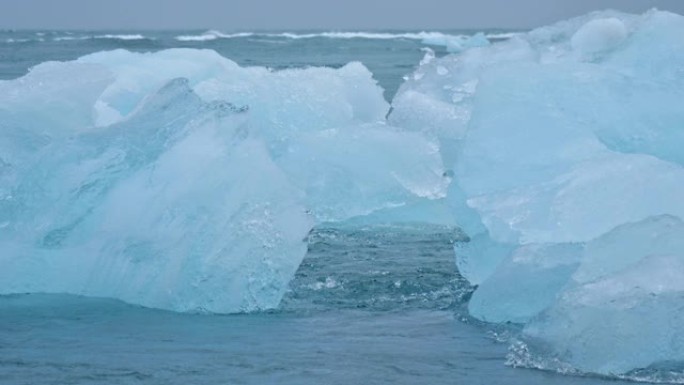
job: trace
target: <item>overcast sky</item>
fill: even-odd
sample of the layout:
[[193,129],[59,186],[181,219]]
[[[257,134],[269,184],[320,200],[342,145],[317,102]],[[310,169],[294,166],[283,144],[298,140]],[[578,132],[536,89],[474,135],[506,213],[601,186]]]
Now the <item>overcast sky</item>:
[[0,28],[89,29],[204,29],[213,28],[226,30],[277,29],[385,29],[389,28],[408,29],[481,28],[489,27],[522,28],[538,26],[593,10],[610,8],[633,12],[640,12],[654,7],[684,14],[684,0],[0,0]]

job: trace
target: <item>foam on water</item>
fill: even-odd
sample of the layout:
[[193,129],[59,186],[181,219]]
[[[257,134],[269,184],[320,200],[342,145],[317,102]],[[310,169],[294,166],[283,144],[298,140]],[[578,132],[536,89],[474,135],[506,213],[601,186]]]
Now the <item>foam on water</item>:
[[221,32],[215,30],[211,30],[199,35],[180,35],[175,37],[176,40],[186,42],[199,42],[215,40],[221,38],[225,39],[236,38],[250,37],[255,34],[251,32],[246,32],[230,34],[225,34]]
[[[179,41],[195,41],[199,42],[220,39],[229,39],[251,37],[263,37],[293,39],[313,39],[317,38],[340,39],[394,40],[399,39],[417,40],[429,45],[439,45],[446,46],[468,40],[470,36],[463,34],[451,34],[440,32],[405,32],[401,33],[383,32],[357,31],[324,32],[306,33],[284,32],[275,33],[249,32],[225,33],[214,30],[210,30],[201,34],[193,35],[179,35],[175,37]],[[493,33],[489,34],[481,34],[484,39],[490,38],[494,40],[508,39],[516,35],[514,33]]]
[[[350,31],[326,31],[306,33],[302,32],[263,32],[243,31],[227,33],[217,30],[208,30],[201,33],[187,33],[170,36],[177,42],[192,43],[201,43],[219,40],[242,39],[283,39],[287,40],[318,39],[349,40],[353,39],[370,40],[413,40],[426,45],[441,46],[451,49],[459,50],[468,45],[481,44],[486,44],[490,41],[497,41],[509,39],[515,36],[517,32],[483,33],[466,32],[460,33],[450,33],[434,31],[406,32]],[[4,43],[57,42],[80,41],[103,39],[127,41],[156,40],[168,38],[155,32],[127,33],[117,33],[111,32],[96,34],[84,34],[80,32],[69,32],[63,33],[53,32],[47,35],[43,32],[39,32],[24,38],[5,38]]]

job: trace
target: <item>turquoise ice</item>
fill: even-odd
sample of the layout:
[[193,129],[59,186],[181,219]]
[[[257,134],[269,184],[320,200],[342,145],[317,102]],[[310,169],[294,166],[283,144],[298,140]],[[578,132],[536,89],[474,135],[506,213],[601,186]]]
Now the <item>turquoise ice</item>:
[[682,161],[684,101],[684,17],[654,10],[641,15],[599,12],[517,35],[507,41],[439,58],[427,55],[419,69],[411,75],[395,97],[389,122],[406,130],[423,133],[439,142],[443,161],[455,176],[448,197],[457,221],[472,240],[455,248],[458,268],[477,288],[468,306],[472,316],[486,321],[527,324],[522,339],[548,363],[529,365],[554,369],[553,361],[581,371],[617,375],[649,367],[669,367],[666,361],[682,361],[681,325],[681,278],[684,234],[680,218],[684,218],[684,170]]
[[275,309],[306,252],[306,238],[314,223],[343,220],[381,210],[391,210],[444,198],[448,184],[436,144],[419,134],[404,132],[383,122],[389,106],[368,70],[357,62],[338,69],[318,68],[276,71],[263,68],[243,68],[211,51],[179,49],[141,55],[120,50],[89,55],[72,62],[40,64],[25,77],[2,82],[0,198],[1,293],[47,292],[116,298],[135,304],[179,311],[231,313]]

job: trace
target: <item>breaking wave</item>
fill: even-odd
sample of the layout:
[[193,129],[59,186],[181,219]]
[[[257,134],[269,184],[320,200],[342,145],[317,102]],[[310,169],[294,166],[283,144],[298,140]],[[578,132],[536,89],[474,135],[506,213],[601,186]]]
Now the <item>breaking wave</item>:
[[[362,31],[350,32],[327,32],[305,33],[290,32],[270,33],[249,32],[231,33],[227,34],[214,30],[210,30],[201,34],[193,35],[180,35],[175,37],[176,40],[186,42],[197,42],[210,41],[220,39],[227,39],[251,37],[279,38],[296,40],[301,39],[326,38],[333,39],[357,39],[380,40],[392,40],[396,39],[419,40],[426,44],[438,45],[442,45],[446,46],[449,42],[455,41],[459,41],[470,38],[471,35],[465,34],[451,34],[439,32],[405,32],[401,33],[379,32],[366,32]],[[486,38],[494,40],[508,39],[516,35],[516,33],[509,32],[507,33],[493,33],[484,35]]]
[[101,39],[118,40],[126,41],[145,40],[150,40],[154,39],[140,34],[103,34],[101,35],[77,36],[60,36],[53,38],[53,41],[68,41],[91,40]]

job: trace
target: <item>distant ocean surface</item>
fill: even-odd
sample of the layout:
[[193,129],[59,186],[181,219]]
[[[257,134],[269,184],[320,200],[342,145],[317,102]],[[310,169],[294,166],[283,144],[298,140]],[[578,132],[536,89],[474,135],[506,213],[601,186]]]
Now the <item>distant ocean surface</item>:
[[[0,296],[0,385],[39,384],[459,384],[467,385],[622,384],[593,377],[571,377],[548,372],[512,368],[506,365],[508,344],[499,342],[507,330],[494,330],[468,318],[464,305],[473,288],[456,271],[452,243],[460,241],[459,233],[410,233],[395,229],[358,229],[349,231],[318,228],[309,236],[309,250],[278,311],[243,315],[191,315],[147,309],[112,300],[62,295],[22,295]],[[121,31],[72,32],[62,31],[0,31],[0,80],[22,77],[34,65],[51,60],[66,61],[97,51],[120,49],[141,52],[180,47],[213,50],[243,66],[262,66],[277,69],[317,66],[340,67],[351,61],[360,61],[371,70],[389,101],[407,75],[413,72],[429,47],[438,55],[446,55],[451,40],[477,31],[444,31],[432,33],[389,31],[367,33],[307,31],[303,32],[235,33],[192,31],[149,32]],[[484,31],[491,40],[506,39],[512,31]]]
[[[43,62],[52,60],[61,61],[72,60],[87,54],[106,50],[123,49],[139,52],[155,51],[172,48],[212,49],[242,66],[261,66],[276,69],[322,66],[338,68],[352,61],[359,61],[369,68],[389,98],[396,92],[404,76],[413,72],[423,55],[422,48],[429,47],[439,55],[445,55],[448,43],[473,34],[478,31],[453,30],[437,32],[405,31],[347,32],[303,31],[295,32],[248,32],[226,33],[215,31],[176,31],[158,32],[144,31],[0,31],[0,79],[13,79],[25,74],[30,67]],[[502,30],[485,31],[488,37],[494,40],[507,38],[514,32]]]

